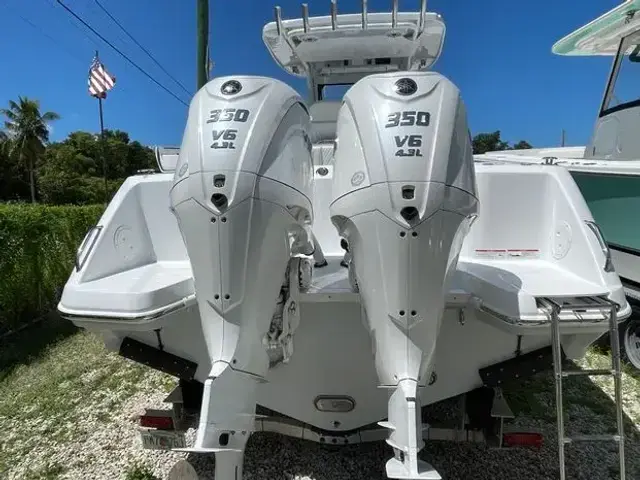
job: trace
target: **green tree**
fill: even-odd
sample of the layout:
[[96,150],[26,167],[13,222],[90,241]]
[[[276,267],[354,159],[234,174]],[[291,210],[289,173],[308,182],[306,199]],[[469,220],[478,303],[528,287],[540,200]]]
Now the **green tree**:
[[105,130],[104,139],[104,151],[99,135],[81,131],[71,132],[64,141],[50,144],[47,149],[44,159],[38,166],[39,191],[44,202],[55,204],[83,204],[100,203],[104,200],[103,165],[102,158],[103,150],[107,166],[106,171],[108,196],[113,195],[127,176],[134,175],[138,170],[155,168],[155,157],[152,150],[136,141],[131,142],[128,133],[118,130]]
[[500,137],[500,130],[490,133],[481,133],[472,138],[473,154],[483,154],[487,152],[505,150],[509,148],[508,142],[502,141]]
[[9,108],[0,110],[6,118],[5,127],[11,139],[11,154],[17,156],[19,162],[25,165],[29,175],[30,193],[32,203],[36,202],[35,170],[37,162],[44,152],[49,139],[48,123],[61,117],[55,112],[40,113],[39,101],[19,96],[18,103],[9,100]]
[[16,160],[16,155],[12,155],[12,143],[6,132],[0,131],[0,201],[15,200],[23,200],[29,198],[29,192],[28,175],[24,166]]
[[9,139],[7,135],[4,131],[0,130],[0,163],[3,168],[10,162],[10,144]]
[[531,144],[524,140],[520,140],[520,141],[513,145],[513,149],[516,150],[525,149],[529,149],[533,148]]
[[531,144],[525,140],[521,140],[512,146],[510,146],[508,142],[502,140],[500,136],[500,130],[489,133],[481,133],[472,138],[473,154],[483,154],[488,152],[510,150],[529,149],[533,148]]

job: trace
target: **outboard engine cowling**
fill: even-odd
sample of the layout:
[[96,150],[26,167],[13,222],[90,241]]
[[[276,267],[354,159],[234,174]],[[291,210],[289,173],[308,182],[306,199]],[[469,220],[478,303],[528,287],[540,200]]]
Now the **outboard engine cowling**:
[[313,247],[307,235],[312,219],[311,195],[312,183],[312,166],[308,111],[295,91],[280,81],[259,77],[216,78],[206,84],[192,99],[171,194],[171,203],[187,248],[193,272],[202,327],[211,361],[211,373],[206,381],[195,451],[241,452],[255,423],[255,390],[268,371],[269,359],[262,341],[269,328],[290,258],[295,253],[313,254]]
[[477,198],[472,150],[464,105],[457,88],[443,76],[432,72],[405,72],[372,75],[362,79],[347,92],[338,119],[331,215],[340,235],[347,240],[353,269],[373,339],[375,362],[381,386],[394,390],[390,397],[388,422],[382,423],[392,431],[388,440],[397,455],[386,464],[389,478],[441,478],[428,464],[418,461],[417,452],[423,447],[420,414],[419,388],[428,385],[447,293],[463,241],[477,212]]

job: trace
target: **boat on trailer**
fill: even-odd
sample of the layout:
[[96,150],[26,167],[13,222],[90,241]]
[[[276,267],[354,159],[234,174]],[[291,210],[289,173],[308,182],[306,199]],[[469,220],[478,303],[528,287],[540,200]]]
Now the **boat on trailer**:
[[[181,147],[157,149],[161,173],[128,178],[82,243],[58,307],[62,316],[101,336],[109,350],[179,378],[179,387],[168,396],[173,410],[147,412],[141,418],[143,443],[149,447],[216,455],[215,479],[240,480],[246,442],[253,431],[270,431],[338,445],[385,439],[391,448],[385,475],[395,479],[440,479],[437,469],[417,457],[425,441],[497,438],[498,444],[518,442],[523,437],[503,435],[502,420],[509,415],[500,391],[503,384],[554,367],[558,399],[562,401],[562,359],[580,358],[595,340],[628,316],[631,311],[608,251],[584,199],[568,171],[545,165],[513,165],[496,161],[474,161],[464,103],[455,84],[431,69],[443,50],[445,22],[422,1],[420,12],[399,12],[396,0],[390,12],[374,13],[339,14],[333,0],[330,15],[311,17],[305,4],[301,19],[283,20],[277,6],[275,20],[263,28],[263,39],[275,61],[290,74],[308,79],[309,101],[279,80],[241,75],[212,79],[193,96]],[[429,426],[423,419],[422,408],[453,396],[466,400],[466,421],[458,428],[446,430]],[[344,97],[334,102],[325,96],[337,84],[349,87]],[[619,357],[613,356],[613,369],[620,406]],[[559,423],[561,472],[566,440]],[[197,427],[194,441],[184,440],[188,424]],[[619,442],[623,454],[622,413],[618,409]]]
[[[636,87],[634,73],[640,66],[640,0],[628,0],[559,40],[552,48],[554,54],[569,56],[612,56],[613,60],[590,140],[587,146],[553,147],[496,152],[490,152],[478,158],[496,158],[506,162],[546,163],[561,166],[569,170],[581,191],[610,248],[613,264],[621,279],[627,295],[634,306],[640,306],[640,224],[632,220],[640,207],[640,145],[637,134],[640,105],[640,91]],[[621,339],[625,356],[635,367],[640,369],[640,321],[635,316],[622,326]]]

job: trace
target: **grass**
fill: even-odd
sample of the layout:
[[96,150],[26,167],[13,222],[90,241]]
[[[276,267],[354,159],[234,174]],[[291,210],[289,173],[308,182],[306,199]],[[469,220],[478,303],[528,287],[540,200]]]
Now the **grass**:
[[[5,435],[0,444],[0,478],[6,478],[10,468],[14,471],[18,463],[29,466],[22,478],[29,480],[45,480],[59,478],[67,470],[81,468],[83,460],[71,458],[59,459],[51,458],[51,446],[82,441],[102,425],[108,425],[120,411],[119,407],[135,393],[150,391],[170,391],[176,383],[171,377],[159,373],[106,351],[100,338],[93,334],[75,328],[68,322],[52,318],[21,332],[0,344],[0,429]],[[592,421],[595,430],[615,426],[612,380],[603,378],[573,377],[565,381],[565,410],[568,414],[568,425],[577,414]],[[541,420],[547,423],[555,423],[555,398],[552,372],[545,372],[504,388],[505,396],[516,415]],[[640,424],[640,374],[625,366],[624,388],[626,432],[635,435]],[[611,358],[596,349],[591,349],[577,365],[582,368],[606,368]],[[144,464],[133,463],[122,473],[127,480],[153,480],[152,470]]]
[[[149,369],[105,350],[101,339],[90,333],[69,328],[68,322],[52,320],[35,326],[16,335],[8,346],[0,345],[0,431],[7,432],[0,447],[0,479],[11,464],[31,453],[46,450],[46,445],[81,440],[93,431],[97,424],[108,423],[123,401],[143,389],[161,389],[168,392],[174,385],[173,378],[160,374],[149,375]],[[65,468],[58,465],[46,465],[32,471],[29,478],[40,479],[56,478]]]
[[[640,425],[640,373],[629,364],[623,363],[622,366],[623,377],[622,382],[622,393],[625,412],[631,422],[636,425]],[[594,388],[597,388],[601,393],[600,397],[601,401],[600,405],[596,407],[609,413],[614,407],[612,401],[615,397],[613,379],[605,377],[594,377],[591,382]],[[579,366],[586,369],[598,369],[611,368],[611,359],[609,355],[604,353],[602,349],[593,348],[588,351],[584,358],[578,362]],[[580,400],[584,403],[586,399],[582,398]]]
[[128,467],[125,471],[125,480],[159,480],[153,473],[151,469],[147,466],[141,463],[135,462]]
[[28,472],[26,476],[26,480],[52,480],[56,479],[65,472],[65,468],[61,465],[57,463],[47,463],[44,467]]
[[51,315],[46,317],[39,323],[0,340],[0,383],[12,373],[14,369],[22,365],[31,363],[39,358],[55,344],[75,334],[79,331],[71,322],[62,320],[56,316]]
[[504,389],[504,394],[506,399],[514,414],[531,417],[548,421],[555,421],[555,410],[553,410],[554,401],[553,392],[553,379],[548,371],[543,373],[539,373],[525,380],[520,381],[516,383],[506,385]]
[[[583,419],[588,419],[591,424],[589,428],[593,430],[581,433],[614,433],[616,428],[615,420],[616,416],[614,383],[612,377],[595,377],[578,376],[563,379],[563,401],[565,416],[565,425],[571,425],[571,419],[579,416]],[[517,416],[524,416],[556,424],[556,407],[554,377],[552,371],[539,373],[528,379],[505,387],[504,392],[509,405]],[[623,376],[622,387],[625,429],[626,434],[639,437],[638,430],[640,426],[640,373],[627,364],[623,364]],[[583,358],[575,362],[567,362],[563,369],[602,369],[611,368],[611,360],[610,353],[592,346]]]

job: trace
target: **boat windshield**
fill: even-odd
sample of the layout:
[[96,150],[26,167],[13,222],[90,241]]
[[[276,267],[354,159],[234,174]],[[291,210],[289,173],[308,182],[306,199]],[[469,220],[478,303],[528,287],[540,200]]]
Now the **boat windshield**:
[[619,110],[640,106],[640,89],[638,84],[640,79],[640,32],[636,32],[623,40],[615,61],[616,62],[612,79],[611,79],[600,116],[604,116]]

